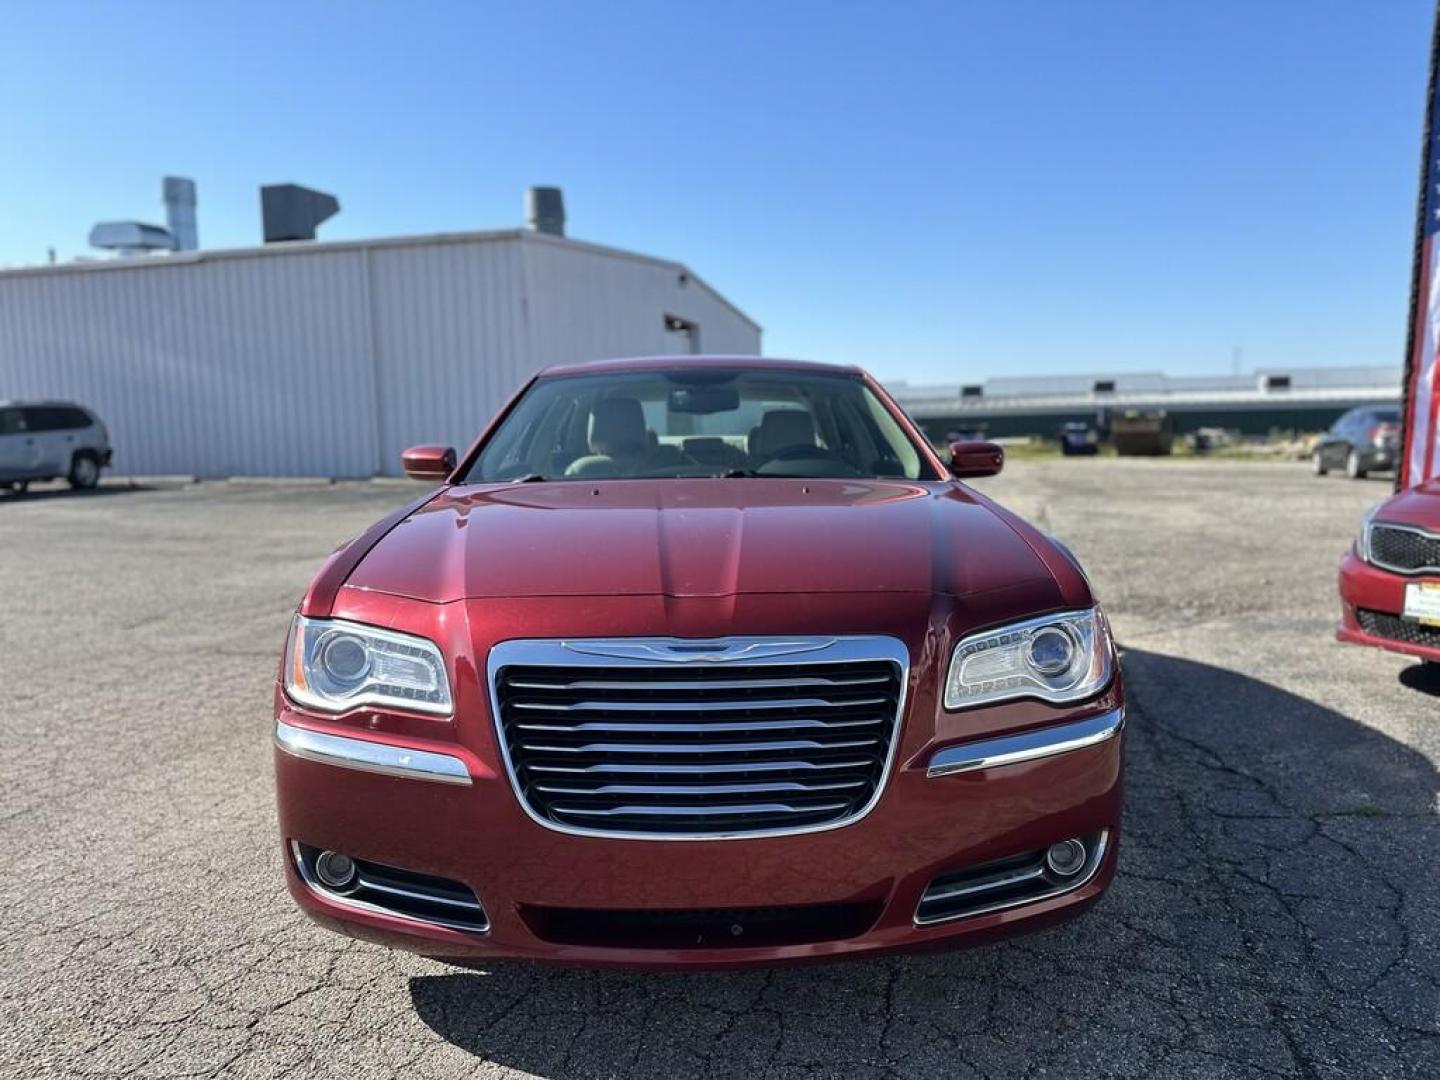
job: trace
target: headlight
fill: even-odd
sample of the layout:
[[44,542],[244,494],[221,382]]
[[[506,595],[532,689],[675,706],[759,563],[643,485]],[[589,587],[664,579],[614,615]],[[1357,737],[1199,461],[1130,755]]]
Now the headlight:
[[1375,516],[1383,503],[1371,507],[1364,515],[1354,546],[1357,557],[1367,563],[1371,563],[1371,532]]
[[364,704],[382,705],[442,715],[452,713],[450,690],[442,655],[437,645],[426,639],[339,620],[314,620],[296,615],[291,631],[285,673],[285,690],[296,702],[325,711],[339,712]]
[[964,637],[954,649],[945,686],[944,707],[953,710],[1022,697],[1035,697],[1051,703],[1067,703],[1095,695],[1109,683],[1113,670],[1113,651],[1105,619],[1098,608],[1083,611],[1049,615]]

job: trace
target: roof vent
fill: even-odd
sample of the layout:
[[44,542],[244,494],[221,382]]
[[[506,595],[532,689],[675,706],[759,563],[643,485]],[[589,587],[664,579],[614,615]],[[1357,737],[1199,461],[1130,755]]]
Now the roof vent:
[[962,399],[974,399],[983,397],[983,385],[974,384],[976,385],[962,385],[960,395]]
[[154,251],[174,249],[174,240],[170,233],[162,227],[136,221],[98,222],[90,231],[88,240],[91,247],[116,251],[121,257],[145,254]]
[[260,188],[264,243],[298,240],[314,240],[316,227],[340,211],[340,204],[335,196],[295,184],[264,185]]
[[1096,394],[1109,393],[1114,393],[1116,390],[1116,384],[1115,380],[1095,380],[1091,391]]
[[527,188],[525,195],[525,207],[527,226],[535,232],[564,237],[566,218],[562,190],[558,187],[539,186]]
[[188,178],[168,176],[162,180],[163,200],[166,208],[167,228],[173,240],[175,251],[193,251],[198,249],[198,233],[196,217],[196,186],[194,180]]
[[1287,390],[1291,389],[1291,376],[1287,374],[1265,374],[1260,377],[1260,389],[1264,391]]

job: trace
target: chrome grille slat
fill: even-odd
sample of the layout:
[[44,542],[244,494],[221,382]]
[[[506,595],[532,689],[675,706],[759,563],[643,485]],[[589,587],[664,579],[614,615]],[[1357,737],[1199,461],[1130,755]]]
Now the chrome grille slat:
[[701,712],[742,712],[752,710],[808,709],[815,710],[871,707],[886,704],[886,698],[872,697],[852,700],[832,701],[812,698],[788,700],[698,701],[585,701],[568,704],[546,702],[512,701],[509,706],[516,709],[559,712],[678,712],[687,714]]
[[847,789],[864,785],[864,779],[839,780],[824,780],[808,783],[797,781],[778,781],[741,784],[698,784],[686,785],[664,784],[605,784],[591,788],[535,783],[534,790],[551,794],[580,795],[626,795],[645,794],[690,795],[765,793],[787,792],[812,793]]
[[798,718],[785,720],[723,721],[692,723],[680,722],[602,721],[584,721],[571,725],[522,722],[512,725],[516,730],[552,733],[617,732],[676,733],[716,733],[758,731],[781,731],[797,729],[813,729],[828,730],[856,728],[888,723],[886,717],[866,717],[855,719],[840,719],[829,721],[807,718]]
[[750,816],[757,815],[819,813],[844,809],[848,804],[843,801],[811,806],[798,806],[784,803],[717,805],[712,804],[680,805],[649,804],[616,806],[602,808],[555,805],[553,809],[556,814],[598,817],[621,816],[664,816],[673,817],[696,816]]
[[879,741],[876,737],[829,743],[823,743],[812,740],[779,740],[763,742],[731,743],[722,744],[697,742],[693,743],[592,743],[576,746],[525,743],[519,744],[522,750],[538,753],[681,754],[751,753],[782,750],[808,750],[851,749],[876,745]]
[[890,638],[760,639],[693,642],[647,639],[507,642],[493,648],[488,665],[492,702],[508,771],[524,809],[537,821],[562,831],[642,838],[687,839],[775,834],[832,827],[858,817],[874,805],[890,767],[908,671],[908,656],[902,643]]
[[[836,761],[765,761],[749,760],[738,763],[708,763],[705,770],[707,774],[720,773],[839,770],[844,769],[864,769],[869,761],[852,759]],[[566,766],[547,764],[529,764],[528,769],[532,772],[554,773],[563,775],[594,773],[629,775],[650,773],[655,774],[679,773],[693,775],[695,766],[663,763],[643,763],[600,763],[588,765]]]
[[839,678],[806,676],[786,679],[680,680],[649,681],[581,680],[567,682],[544,682],[513,680],[508,684],[511,689],[563,691],[567,690],[606,691],[610,690],[623,691],[639,690],[651,692],[723,689],[727,690],[867,686],[887,682],[889,676]]

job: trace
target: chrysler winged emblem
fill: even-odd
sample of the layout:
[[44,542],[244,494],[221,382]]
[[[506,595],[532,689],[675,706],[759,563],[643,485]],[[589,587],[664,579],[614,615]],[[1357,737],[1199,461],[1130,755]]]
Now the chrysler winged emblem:
[[721,663],[755,660],[825,649],[835,643],[833,639],[732,638],[707,641],[676,639],[625,639],[565,641],[563,647],[573,652],[636,661],[656,661],[672,663]]

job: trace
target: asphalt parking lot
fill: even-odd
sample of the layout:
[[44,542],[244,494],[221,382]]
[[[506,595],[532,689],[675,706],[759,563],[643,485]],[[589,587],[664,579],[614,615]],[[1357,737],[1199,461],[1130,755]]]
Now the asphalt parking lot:
[[1440,684],[1400,657],[1334,643],[1335,565],[1365,507],[1388,494],[1388,482],[1313,478],[1301,465],[1107,460],[1016,464],[984,488],[1070,543],[1090,570],[1122,644],[1130,691],[1126,827],[1118,879],[1105,900],[1083,921],[1001,945],[946,955],[731,974],[626,974],[510,966],[470,973],[324,933],[295,912],[282,886],[271,783],[270,686],[290,609],[331,547],[418,490],[398,483],[108,486],[87,497],[49,490],[0,499],[0,853],[0,1075],[274,1076],[842,1077],[1440,1077]]

